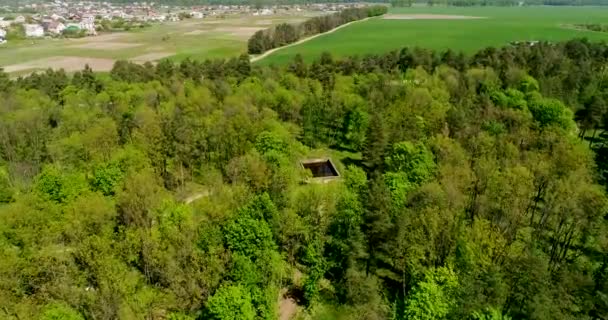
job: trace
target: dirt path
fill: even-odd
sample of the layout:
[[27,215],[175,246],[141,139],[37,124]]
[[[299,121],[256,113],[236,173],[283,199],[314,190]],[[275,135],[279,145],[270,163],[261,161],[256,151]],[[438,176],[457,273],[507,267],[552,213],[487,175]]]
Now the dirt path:
[[297,310],[297,305],[295,301],[291,298],[287,297],[283,297],[279,303],[279,320],[290,320],[295,314]]
[[298,45],[316,38],[322,36],[332,33],[340,29],[356,23],[362,22],[374,18],[378,17],[369,17],[364,19],[350,22],[337,27],[333,29],[323,33],[318,34],[305,38],[293,43],[280,47],[269,50],[260,55],[255,56],[250,58],[251,64],[258,61],[280,50],[293,46]]
[[195,201],[201,198],[209,196],[211,194],[207,191],[203,191],[192,195],[186,198],[184,201],[185,204],[190,204]]

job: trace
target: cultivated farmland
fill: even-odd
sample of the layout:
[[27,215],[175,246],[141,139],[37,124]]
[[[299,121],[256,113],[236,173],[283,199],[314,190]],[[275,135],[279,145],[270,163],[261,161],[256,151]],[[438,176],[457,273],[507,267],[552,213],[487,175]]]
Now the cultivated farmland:
[[176,22],[154,25],[146,29],[128,32],[110,33],[78,39],[45,39],[12,41],[0,46],[0,64],[7,72],[17,75],[48,68],[64,68],[68,72],[82,69],[87,63],[96,71],[109,71],[116,59],[126,59],[141,63],[166,58],[180,60],[188,57],[196,59],[219,58],[229,58],[246,52],[247,39],[256,31],[281,22],[301,22],[311,13],[301,13],[300,15],[250,16],[230,16],[224,19],[214,18],[199,20],[194,19]]
[[309,61],[315,59],[324,51],[329,51],[335,56],[359,55],[381,53],[407,46],[417,46],[433,49],[451,49],[464,51],[470,53],[487,46],[501,46],[513,41],[534,41],[538,40],[557,41],[580,37],[585,37],[591,40],[608,40],[608,33],[604,33],[574,29],[568,26],[579,23],[600,23],[608,21],[608,8],[588,7],[475,7],[467,8],[445,7],[415,7],[392,9],[387,16],[352,24],[331,34],[324,35],[298,45],[279,50],[259,62],[263,64],[287,63],[299,52]]

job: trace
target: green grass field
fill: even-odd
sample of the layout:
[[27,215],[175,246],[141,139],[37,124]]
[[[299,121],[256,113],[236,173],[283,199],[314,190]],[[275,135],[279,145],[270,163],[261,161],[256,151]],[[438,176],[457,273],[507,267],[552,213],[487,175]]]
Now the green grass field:
[[115,59],[129,59],[139,62],[164,58],[179,60],[189,57],[195,59],[226,58],[245,53],[248,37],[256,31],[283,22],[297,22],[305,20],[310,13],[302,13],[298,16],[288,15],[260,16],[230,16],[225,19],[194,19],[171,23],[157,24],[145,29],[126,32],[101,34],[97,36],[78,39],[39,39],[11,41],[0,46],[0,65],[13,75],[26,74],[32,71],[49,68],[63,68],[69,71],[80,70],[87,62],[95,71],[108,71]]
[[329,51],[335,56],[360,55],[382,53],[407,46],[417,46],[434,49],[444,49],[451,48],[469,53],[488,46],[501,46],[513,41],[538,40],[557,41],[580,37],[585,37],[591,40],[608,40],[608,33],[575,30],[567,26],[578,23],[608,23],[608,8],[588,7],[476,7],[467,8],[447,7],[414,7],[391,9],[390,14],[436,14],[484,17],[486,19],[452,20],[391,20],[376,18],[348,26],[333,33],[321,36],[304,43],[275,52],[258,63],[265,64],[283,64],[291,60],[295,54],[300,53],[309,61],[317,57],[324,51]]

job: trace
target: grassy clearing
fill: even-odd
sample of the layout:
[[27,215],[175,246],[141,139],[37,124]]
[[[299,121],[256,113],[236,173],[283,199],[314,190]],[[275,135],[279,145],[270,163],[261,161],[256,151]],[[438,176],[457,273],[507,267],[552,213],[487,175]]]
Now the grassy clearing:
[[[146,29],[120,33],[102,34],[98,36],[79,39],[49,39],[10,41],[0,47],[0,67],[31,71],[51,67],[60,67],[51,63],[47,66],[41,67],[39,61],[46,58],[61,57],[74,57],[108,59],[114,60],[121,59],[136,59],[141,56],[148,57],[163,56],[178,61],[188,57],[197,59],[216,58],[224,58],[238,55],[246,52],[247,39],[255,30],[265,28],[271,25],[283,22],[295,22],[304,20],[307,13],[303,12],[301,16],[280,15],[259,17],[245,16],[230,17],[225,19],[216,19],[190,20],[153,26]],[[97,71],[107,71],[105,66],[90,66]],[[28,68],[33,61],[39,62]]]
[[591,40],[608,40],[608,34],[569,28],[566,26],[578,23],[600,23],[608,20],[608,9],[593,7],[515,7],[511,8],[487,7],[458,8],[454,7],[414,7],[408,8],[391,9],[390,14],[435,14],[485,17],[485,19],[414,20],[416,19],[404,20],[375,18],[359,24],[354,24],[330,34],[325,35],[296,46],[277,51],[259,62],[263,64],[280,64],[289,62],[295,54],[300,53],[309,61],[317,57],[324,51],[330,51],[334,56],[359,55],[385,52],[407,46],[417,46],[434,49],[445,49],[450,48],[470,53],[487,46],[501,46],[512,41],[539,40],[557,41],[580,37],[585,37]]

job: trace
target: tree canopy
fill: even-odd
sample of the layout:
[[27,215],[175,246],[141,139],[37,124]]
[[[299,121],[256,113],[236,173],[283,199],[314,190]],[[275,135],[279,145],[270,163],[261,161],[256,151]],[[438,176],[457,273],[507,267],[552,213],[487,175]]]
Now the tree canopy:
[[[449,50],[438,52],[413,47],[380,55],[335,59],[328,53],[309,65],[300,56],[286,67],[251,66],[247,56],[223,60],[169,62],[142,65],[118,61],[109,74],[97,74],[87,68],[72,75],[52,70],[14,79],[3,75],[0,102],[0,319],[276,319],[287,312],[299,319],[599,319],[608,318],[607,158],[608,74],[603,70],[608,58],[608,45],[574,40],[562,43],[521,44],[499,48],[487,48],[469,56]],[[300,164],[301,159],[331,159],[341,176],[328,183],[318,183]]]

